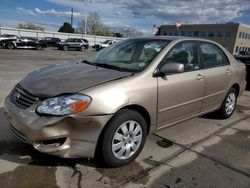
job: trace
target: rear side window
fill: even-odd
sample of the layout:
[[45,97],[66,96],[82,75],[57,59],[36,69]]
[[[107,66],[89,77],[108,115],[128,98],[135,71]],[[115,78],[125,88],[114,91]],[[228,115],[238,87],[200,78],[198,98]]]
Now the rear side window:
[[220,48],[213,44],[205,43],[204,43],[200,45],[201,55],[201,60],[204,68],[211,68],[215,67],[228,65],[230,64],[228,60],[228,59],[225,54]]

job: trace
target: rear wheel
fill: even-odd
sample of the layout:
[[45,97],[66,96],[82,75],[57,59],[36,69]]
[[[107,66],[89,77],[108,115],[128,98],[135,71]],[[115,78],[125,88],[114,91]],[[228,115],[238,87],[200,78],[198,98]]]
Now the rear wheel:
[[81,46],[80,50],[83,51],[87,50],[86,49],[86,47],[85,46]]
[[68,49],[68,46],[64,45],[66,46],[63,46],[63,50],[66,51],[68,51],[69,47]]
[[221,118],[226,119],[230,117],[233,113],[235,109],[237,100],[237,93],[235,89],[233,88],[232,88],[228,91],[227,95],[226,95],[221,107],[218,112]]
[[104,161],[108,166],[113,167],[118,167],[129,163],[135,159],[139,154],[144,146],[147,134],[147,127],[146,122],[142,115],[136,111],[127,109],[123,109],[116,114],[108,124],[103,135],[102,146],[102,156]]
[[14,44],[13,43],[9,43],[6,45],[7,49],[13,49],[14,48]]
[[36,45],[36,50],[42,50],[42,46],[40,45]]

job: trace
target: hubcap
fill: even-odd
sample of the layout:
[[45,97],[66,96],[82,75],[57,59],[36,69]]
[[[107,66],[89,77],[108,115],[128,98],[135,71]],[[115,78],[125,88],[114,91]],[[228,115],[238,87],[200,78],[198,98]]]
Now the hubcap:
[[226,113],[229,115],[232,113],[235,107],[236,99],[236,97],[234,93],[230,93],[226,101],[226,106],[225,110],[226,108]]
[[130,158],[138,149],[141,143],[142,139],[142,130],[141,126],[138,122],[131,120],[120,125],[120,126],[116,131],[113,137],[112,144],[112,151],[115,157],[118,159],[122,160]]

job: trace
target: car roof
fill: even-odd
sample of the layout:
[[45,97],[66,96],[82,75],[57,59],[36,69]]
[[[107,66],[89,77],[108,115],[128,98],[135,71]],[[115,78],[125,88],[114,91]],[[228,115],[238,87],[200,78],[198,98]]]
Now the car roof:
[[214,41],[208,40],[202,38],[194,37],[193,37],[177,36],[147,36],[149,37],[144,37],[132,38],[134,39],[138,39],[138,40],[142,39],[147,40],[157,39],[162,40],[172,41],[179,40],[177,41],[192,40],[199,41],[210,42],[215,43]]

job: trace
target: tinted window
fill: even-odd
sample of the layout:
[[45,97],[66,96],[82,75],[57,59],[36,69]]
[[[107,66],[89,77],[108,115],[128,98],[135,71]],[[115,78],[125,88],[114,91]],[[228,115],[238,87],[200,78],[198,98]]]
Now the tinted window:
[[213,37],[214,36],[214,32],[213,31],[209,31],[208,35],[209,37]]
[[229,62],[226,56],[222,50],[214,44],[205,43],[200,45],[201,54],[201,58],[204,68],[210,68],[219,66],[228,65],[229,63]]
[[216,35],[218,37],[222,37],[222,32],[220,31],[218,31]]
[[241,38],[242,34],[242,32],[239,33],[239,38]]
[[200,37],[206,37],[207,36],[206,31],[201,31],[200,33]]
[[80,39],[76,39],[77,42],[82,43],[82,40]]
[[226,31],[225,33],[225,37],[231,37],[231,32],[230,31]]
[[192,42],[186,42],[178,44],[177,45],[173,47],[169,54],[163,59],[163,64],[170,63],[180,63],[184,65],[184,71],[189,71],[196,70],[200,68],[198,59],[197,50],[196,44]]

